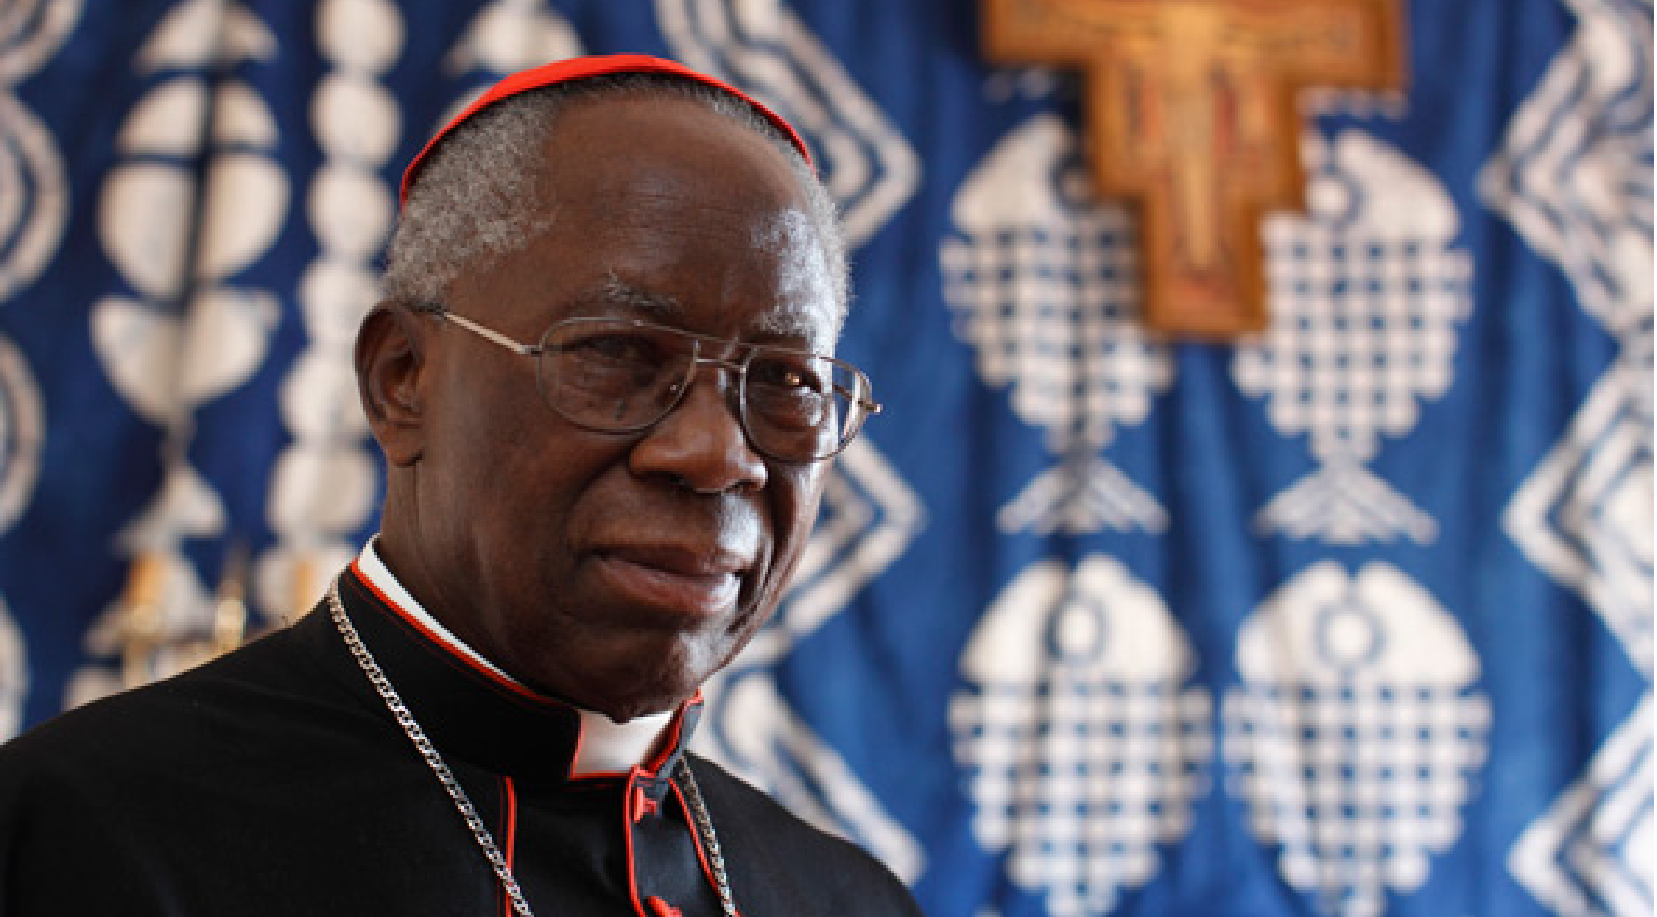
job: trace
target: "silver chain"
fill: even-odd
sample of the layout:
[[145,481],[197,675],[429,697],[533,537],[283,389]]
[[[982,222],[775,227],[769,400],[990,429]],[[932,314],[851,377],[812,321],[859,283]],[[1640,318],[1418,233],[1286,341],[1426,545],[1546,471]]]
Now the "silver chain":
[[[534,917],[508,863],[463,788],[389,680],[345,612],[336,580],[330,587],[327,597],[331,617],[353,657],[422,758],[431,769],[455,805],[512,904],[513,910],[521,917]],[[688,764],[682,758],[677,773],[705,847],[725,917],[738,917],[720,846],[698,785]]]
[[728,880],[724,861],[707,808],[689,764],[682,761],[678,772],[682,779],[682,787],[690,807],[699,832],[706,842],[709,866],[714,878],[725,917],[737,917],[733,894]]

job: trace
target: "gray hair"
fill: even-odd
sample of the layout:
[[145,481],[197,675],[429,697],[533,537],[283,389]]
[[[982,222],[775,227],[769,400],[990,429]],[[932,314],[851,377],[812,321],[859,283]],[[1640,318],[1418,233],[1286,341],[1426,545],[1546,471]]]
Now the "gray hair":
[[492,104],[451,133],[427,157],[403,207],[388,250],[381,291],[388,300],[414,305],[440,302],[449,285],[466,269],[484,266],[516,250],[553,223],[553,202],[545,200],[538,181],[545,148],[560,114],[575,103],[600,95],[680,97],[696,101],[767,138],[789,160],[807,202],[807,214],[829,267],[837,328],[843,323],[849,295],[847,256],[833,200],[802,154],[776,125],[742,100],[715,87],[671,76],[637,73],[593,77],[526,92]]

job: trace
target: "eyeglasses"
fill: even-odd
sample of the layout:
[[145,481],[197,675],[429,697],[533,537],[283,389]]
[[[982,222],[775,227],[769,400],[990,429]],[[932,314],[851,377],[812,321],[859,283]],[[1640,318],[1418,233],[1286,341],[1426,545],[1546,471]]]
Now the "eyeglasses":
[[867,417],[883,410],[872,398],[869,379],[851,364],[807,351],[766,344],[736,344],[739,353],[734,360],[705,356],[702,350],[732,348],[730,341],[627,318],[570,318],[551,325],[534,346],[524,344],[432,303],[417,310],[445,319],[507,349],[536,359],[538,389],[543,401],[566,420],[588,430],[615,433],[639,432],[661,421],[682,402],[700,364],[723,367],[736,373],[740,423],[753,449],[771,459],[795,464],[822,460],[839,453],[854,439]]

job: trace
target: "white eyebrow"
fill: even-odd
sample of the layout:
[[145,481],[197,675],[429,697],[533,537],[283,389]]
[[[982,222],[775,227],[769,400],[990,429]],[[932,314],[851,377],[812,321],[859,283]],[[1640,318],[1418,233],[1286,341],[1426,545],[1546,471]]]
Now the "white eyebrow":
[[677,298],[638,288],[620,279],[614,270],[608,270],[602,292],[604,299],[612,303],[636,309],[658,319],[679,319],[683,314],[684,308]]
[[754,323],[755,330],[778,337],[798,338],[818,344],[819,330],[816,323],[810,320],[810,309],[806,306],[795,306],[767,312]]

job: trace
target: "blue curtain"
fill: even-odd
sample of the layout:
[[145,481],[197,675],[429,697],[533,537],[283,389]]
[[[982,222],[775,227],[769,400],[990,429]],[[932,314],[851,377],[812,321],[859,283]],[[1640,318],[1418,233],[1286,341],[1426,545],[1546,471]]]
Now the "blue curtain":
[[797,587],[745,656],[713,686],[701,746],[815,821],[865,844],[901,874],[934,917],[1130,915],[1650,915],[1652,895],[1652,30],[1651,0],[1462,0],[1408,5],[1408,89],[1394,93],[1314,92],[1299,100],[1307,210],[1264,220],[1270,329],[1235,345],[1166,342],[1142,332],[1135,211],[1092,194],[1076,73],[985,63],[976,4],[959,0],[123,0],[7,0],[0,31],[0,736],[293,618],[373,530],[383,481],[357,402],[348,357],[356,322],[372,303],[399,170],[442,117],[499,74],[569,54],[635,51],[673,57],[741,84],[794,120],[817,151],[855,247],[856,300],[840,354],[868,370],[887,409],[837,465]]

